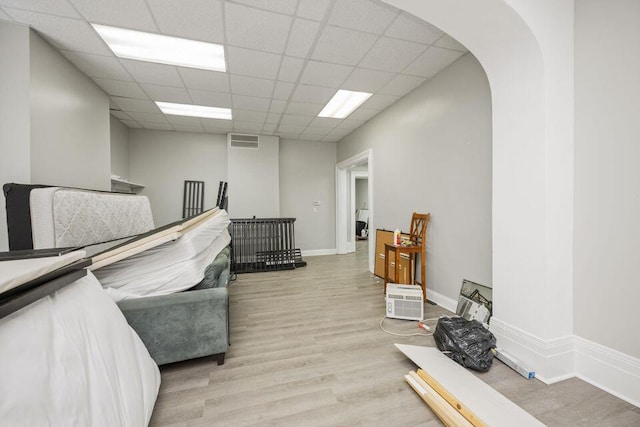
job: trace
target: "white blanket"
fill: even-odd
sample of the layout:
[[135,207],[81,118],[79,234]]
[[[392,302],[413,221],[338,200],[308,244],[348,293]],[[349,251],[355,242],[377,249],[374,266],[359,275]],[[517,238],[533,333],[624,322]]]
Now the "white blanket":
[[100,268],[93,272],[111,297],[116,301],[127,299],[176,293],[193,287],[203,279],[205,269],[231,241],[228,229],[230,222],[228,215],[225,211],[220,211],[188,231],[177,239]]
[[88,272],[88,276],[0,320],[0,424],[10,426],[26,425],[41,426],[144,426],[149,422],[160,384],[159,371],[140,339],[130,327],[113,301],[106,295],[93,275]]

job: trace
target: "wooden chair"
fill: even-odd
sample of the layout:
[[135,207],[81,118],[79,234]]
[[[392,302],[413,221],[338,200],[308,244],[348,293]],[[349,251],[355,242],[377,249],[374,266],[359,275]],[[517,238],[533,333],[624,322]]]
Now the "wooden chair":
[[[401,254],[408,254],[411,261],[410,263],[409,284],[419,284],[422,288],[424,301],[427,301],[426,292],[426,232],[428,223],[430,218],[430,214],[419,214],[414,212],[412,216],[410,232],[410,244],[405,246],[402,245],[398,246],[394,244],[385,244],[385,255],[384,292],[386,296],[387,282],[398,283],[400,275],[399,272],[400,258]],[[421,283],[416,283],[415,276],[415,263],[417,254],[421,254]],[[395,267],[395,272],[393,280],[389,276],[390,251],[394,253]]]

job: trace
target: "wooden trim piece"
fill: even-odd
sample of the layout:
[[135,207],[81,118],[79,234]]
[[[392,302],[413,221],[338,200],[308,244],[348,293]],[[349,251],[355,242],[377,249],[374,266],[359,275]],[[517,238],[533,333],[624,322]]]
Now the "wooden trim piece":
[[487,424],[485,423],[455,397],[436,380],[422,369],[418,369],[417,374],[424,381],[449,403],[456,410],[475,427],[487,427]]
[[452,406],[440,395],[423,380],[418,375],[414,370],[404,377],[409,384],[442,422],[446,427],[472,427],[472,424],[468,421]]

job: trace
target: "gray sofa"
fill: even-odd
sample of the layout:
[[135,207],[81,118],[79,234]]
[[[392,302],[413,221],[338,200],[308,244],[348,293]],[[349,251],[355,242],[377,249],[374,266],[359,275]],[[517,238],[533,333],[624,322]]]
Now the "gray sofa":
[[227,246],[206,269],[204,279],[196,286],[186,291],[174,294],[119,301],[118,305],[131,326],[141,338],[155,362],[160,365],[207,356],[216,355],[218,365],[223,364],[226,351],[229,345],[229,303],[227,287],[230,275],[230,250]]

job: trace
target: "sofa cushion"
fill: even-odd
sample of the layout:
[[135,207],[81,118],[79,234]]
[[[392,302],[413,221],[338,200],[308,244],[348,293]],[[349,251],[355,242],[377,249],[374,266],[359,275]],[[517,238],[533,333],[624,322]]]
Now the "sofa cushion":
[[228,282],[230,263],[230,248],[228,247],[222,250],[214,260],[205,270],[203,280],[190,290],[208,289],[218,287],[226,287]]

